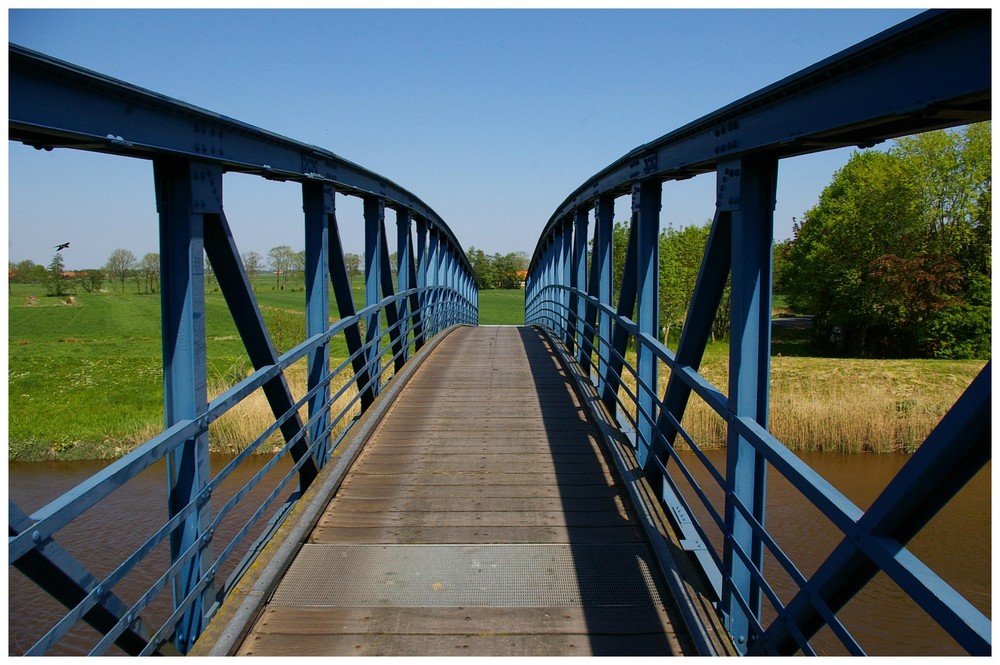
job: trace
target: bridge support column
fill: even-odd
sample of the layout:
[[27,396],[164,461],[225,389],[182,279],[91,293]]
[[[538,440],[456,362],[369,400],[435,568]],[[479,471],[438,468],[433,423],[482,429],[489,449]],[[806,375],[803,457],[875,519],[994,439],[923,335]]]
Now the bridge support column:
[[[365,197],[363,205],[365,229],[365,306],[370,307],[378,304],[381,284],[381,249],[384,233],[384,202],[378,197]],[[367,316],[365,341],[368,346],[366,354],[372,391],[375,396],[379,395],[381,382],[380,375],[381,353],[380,318],[379,313],[375,312]]]
[[[160,223],[161,305],[165,419],[166,427],[202,416],[207,409],[206,339],[204,313],[204,214],[221,213],[221,167],[192,163],[154,162],[154,172],[157,206]],[[174,608],[191,594],[210,567],[212,556],[206,531],[210,523],[210,504],[202,492],[210,478],[207,426],[167,456],[168,496],[168,515],[173,517],[194,501],[199,505],[170,536],[170,561],[177,562],[193,547],[194,552],[173,582]],[[205,613],[213,593],[213,585],[208,584],[178,624],[173,641],[180,652],[186,653],[205,626]]]
[[[768,420],[769,391],[773,217],[778,160],[766,156],[721,162],[717,168],[719,210],[732,211],[732,281],[729,384],[729,409],[734,417],[750,417],[766,429]],[[761,610],[761,591],[746,561],[760,572],[763,568],[763,543],[735,502],[764,526],[766,471],[765,458],[730,424],[727,440],[725,522],[728,536],[723,549],[724,576],[722,608],[728,615],[728,628],[739,650],[744,653],[754,643]],[[736,555],[737,547],[743,556]]]
[[[596,271],[597,290],[595,294],[602,305],[612,306],[612,269],[614,198],[606,195],[599,198],[595,210],[595,228],[592,271]],[[612,331],[611,318],[603,312],[596,312],[599,319],[598,390],[603,391],[606,382],[610,356],[609,349]]]
[[[317,183],[303,183],[303,205],[305,217],[305,277],[306,299],[306,337],[324,333],[329,326],[329,298],[328,294],[329,234],[327,216],[335,214],[335,192],[333,186]],[[330,395],[328,383],[309,400],[308,411],[312,424],[309,432],[310,440],[316,442],[314,455],[321,468],[329,456],[329,436],[327,432],[330,418],[327,402]],[[329,344],[322,344],[311,353],[307,361],[307,389],[311,391],[321,384],[329,371]]]
[[[559,284],[567,287],[571,285],[572,279],[572,263],[573,227],[571,218],[563,219],[560,249],[560,273],[557,278]],[[559,297],[562,307],[560,322],[563,338],[570,353],[573,353],[573,336],[575,324],[575,318],[572,310],[570,293],[565,290],[560,290]]]
[[[427,287],[435,287],[439,285],[438,276],[439,247],[437,230],[433,226],[428,229],[428,238]],[[427,338],[435,335],[439,328],[440,308],[440,290],[432,289],[428,294],[427,309],[428,313],[427,328]]]
[[[570,287],[583,291],[587,281],[587,240],[589,220],[589,212],[587,208],[582,207],[575,210],[574,221],[573,261]],[[584,341],[586,330],[585,324],[587,320],[587,301],[574,294],[572,298],[572,307],[575,319],[575,336],[578,353],[578,362],[583,363],[583,357],[586,352],[589,362],[590,348]]]
[[421,317],[419,322],[415,324],[415,337],[417,341],[416,346],[417,350],[425,343],[427,334],[426,329],[430,322],[427,315],[428,295],[422,290],[427,287],[428,261],[427,232],[427,225],[425,220],[418,217],[416,221],[416,264],[415,285],[420,291],[419,298]]
[[[633,227],[632,234],[636,236],[636,311],[636,321],[640,334],[658,339],[659,285],[659,216],[661,205],[661,183],[657,181],[644,181],[633,186],[632,195]],[[658,361],[647,344],[637,344],[637,441],[637,460],[644,469],[655,468],[655,425],[657,416],[656,401],[658,394]]]
[[[414,287],[411,280],[412,266],[412,246],[410,240],[410,233],[411,217],[409,211],[403,210],[397,210],[396,216],[397,234],[397,287],[398,293],[402,293]],[[399,333],[403,348],[400,358],[404,362],[408,359],[410,346],[409,338],[411,327],[409,323],[410,318],[417,315],[414,307],[412,313],[408,298],[399,300],[398,313],[399,319],[402,323]]]

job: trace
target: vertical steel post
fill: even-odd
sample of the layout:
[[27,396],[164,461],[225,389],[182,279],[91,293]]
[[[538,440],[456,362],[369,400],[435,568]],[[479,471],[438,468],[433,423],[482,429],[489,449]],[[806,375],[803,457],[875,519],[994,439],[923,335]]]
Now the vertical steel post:
[[[329,303],[328,274],[329,250],[327,216],[335,213],[335,192],[333,186],[317,183],[303,183],[303,207],[305,219],[305,279],[306,301],[306,338],[324,333],[329,325]],[[314,454],[321,468],[329,456],[329,435],[325,433],[329,423],[329,407],[325,405],[329,399],[329,384],[325,383],[308,402],[309,419],[313,421],[309,431],[310,441],[317,442]],[[315,348],[307,360],[307,389],[311,391],[324,383],[329,370],[329,344],[325,343]]]
[[[222,212],[221,168],[213,165],[156,161],[153,166],[159,222],[161,277],[161,308],[165,427],[202,416],[207,411],[207,374],[204,289],[203,236],[203,215]],[[184,601],[211,566],[211,550],[207,548],[210,507],[207,496],[200,496],[210,480],[208,433],[206,427],[166,456],[168,514],[171,518],[193,501],[200,504],[170,536],[170,561],[176,561],[191,547],[205,546],[186,563],[172,584],[174,608]],[[205,613],[211,602],[213,590],[210,583],[177,624],[174,642],[178,650],[186,654],[205,626]]]
[[[595,207],[595,239],[593,251],[598,273],[598,290],[597,297],[602,305],[612,306],[613,227],[614,207],[614,196],[605,195],[599,198]],[[612,319],[602,311],[599,315],[598,389],[602,392],[606,382],[610,356],[609,352],[612,330]]]
[[[438,286],[439,239],[437,230],[433,226],[429,228],[428,249],[427,285],[431,287]],[[431,337],[437,333],[440,313],[440,292],[435,288],[428,299],[428,315],[427,319],[428,337]]]
[[[559,277],[559,283],[564,286],[570,286],[572,278],[572,256],[573,234],[572,218],[568,217],[562,223],[561,267],[562,273]],[[572,341],[575,325],[575,318],[570,305],[570,295],[568,291],[560,290],[560,297],[562,308],[562,315],[563,337],[569,351],[573,351]]]
[[[411,279],[413,259],[412,254],[412,245],[410,241],[410,232],[411,216],[409,210],[397,210],[396,216],[397,232],[397,285],[398,293],[402,293],[414,287]],[[410,312],[409,298],[402,298],[399,303],[398,316],[401,323],[400,337],[403,345],[403,353],[402,358],[404,363],[409,356],[410,342],[411,319],[416,316],[416,311]]]
[[379,244],[381,299],[389,299],[383,309],[385,315],[389,341],[392,351],[394,371],[400,371],[404,363],[403,352],[403,336],[404,332],[400,327],[396,300],[392,300],[395,294],[392,278],[392,270],[388,248],[388,243],[383,224],[381,231]]
[[[632,232],[637,235],[637,286],[636,321],[640,335],[646,335],[655,340],[658,336],[659,290],[659,216],[661,204],[661,183],[657,181],[644,181],[634,185],[632,192],[632,209],[637,223]],[[637,339],[637,382],[644,385],[637,385],[637,459],[643,468],[656,466],[650,457],[657,415],[656,404],[659,391],[658,384],[658,361],[648,345]]]
[[415,283],[416,287],[421,290],[418,300],[419,306],[419,320],[415,329],[415,335],[418,339],[417,348],[421,347],[426,340],[427,333],[426,329],[429,324],[427,304],[428,306],[428,296],[423,290],[428,284],[427,278],[428,270],[427,225],[423,218],[417,217],[416,222],[416,265]]
[[[589,221],[589,210],[585,207],[580,207],[575,212],[574,220],[573,273],[570,286],[581,291],[586,290],[587,278],[587,241]],[[574,295],[574,305],[576,321],[576,329],[575,334],[578,351],[578,362],[583,363],[585,351],[587,354],[588,365],[590,352],[589,345],[585,345],[584,338],[586,333],[587,311],[587,301]]]
[[[717,168],[719,209],[732,210],[732,278],[729,388],[729,409],[734,416],[752,418],[763,427],[767,428],[769,391],[773,217],[778,160],[765,156],[737,159],[719,164]],[[754,637],[750,633],[750,619],[734,597],[739,593],[755,618],[760,618],[761,592],[748,567],[733,551],[737,546],[759,571],[763,568],[763,543],[733,503],[739,501],[760,525],[764,524],[766,464],[762,455],[730,424],[727,442],[725,523],[728,535],[724,543],[723,560],[724,576],[729,579],[723,586],[722,608],[729,616],[729,630],[741,652],[752,646]]]
[[[378,304],[381,281],[381,247],[384,231],[384,201],[377,197],[365,197],[363,203],[365,230],[365,306],[370,307]],[[380,313],[376,311],[367,317],[365,342],[369,345],[366,355],[368,362],[368,370],[372,383],[372,391],[376,396],[380,393],[381,379],[380,372],[381,350],[380,327]]]

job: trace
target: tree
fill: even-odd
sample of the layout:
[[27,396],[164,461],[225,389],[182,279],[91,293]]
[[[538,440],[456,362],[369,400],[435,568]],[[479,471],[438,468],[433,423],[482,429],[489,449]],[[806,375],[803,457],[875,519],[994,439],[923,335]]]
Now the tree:
[[124,292],[124,285],[126,279],[136,263],[136,257],[132,252],[126,249],[119,248],[113,250],[106,263],[104,269],[111,281],[119,284],[122,292]]
[[991,177],[988,122],[954,132],[932,132],[902,139],[887,151],[856,152],[820,196],[818,204],[794,228],[795,236],[787,254],[788,264],[781,277],[791,305],[798,311],[814,313],[816,341],[826,344],[837,331],[849,351],[863,355],[955,355],[986,346],[982,343],[963,344],[959,337],[981,329],[990,307],[981,285],[990,282]]
[[46,282],[48,295],[55,296],[62,296],[67,294],[67,289],[65,279],[63,273],[65,272],[64,261],[61,252],[56,252],[53,256],[48,268]]
[[271,248],[268,253],[268,260],[270,265],[276,276],[276,287],[284,288],[287,283],[288,273],[294,266],[294,252],[288,245],[282,245]]
[[160,258],[158,253],[146,253],[139,263],[138,271],[141,275],[145,284],[146,293],[154,293],[159,289]]
[[100,291],[103,285],[104,277],[104,273],[99,269],[88,269],[81,274],[80,282],[85,291],[89,293],[96,293]]
[[251,289],[254,289],[254,276],[263,269],[263,257],[258,253],[254,251],[249,251],[242,254],[242,259],[245,271],[250,282]]
[[352,253],[344,253],[344,261],[346,269],[348,273],[349,279],[353,281],[354,277],[361,274],[363,266],[363,260],[360,255]]
[[491,259],[483,250],[471,246],[466,254],[470,262],[477,288],[482,290],[495,288],[496,280]]

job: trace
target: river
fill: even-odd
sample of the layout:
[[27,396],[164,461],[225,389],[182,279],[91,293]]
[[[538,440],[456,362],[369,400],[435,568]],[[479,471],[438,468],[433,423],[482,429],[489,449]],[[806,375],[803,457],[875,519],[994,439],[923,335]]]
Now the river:
[[[991,601],[991,495],[989,464],[911,543],[910,550],[989,617]],[[58,534],[57,541],[99,576],[110,572],[108,561],[128,554],[161,524],[165,510],[165,473],[161,462]],[[862,646],[872,655],[956,655],[964,652],[886,577],[880,573],[842,612],[840,616]],[[808,577],[839,541],[836,530],[773,470],[769,471],[767,519],[768,530]],[[866,508],[909,457],[905,455],[849,455],[806,452],[803,459],[861,508]],[[29,514],[102,468],[101,462],[9,463],[9,497]],[[60,608],[17,571],[9,569],[9,655],[19,654],[42,635],[41,630],[61,614]],[[220,503],[267,461],[255,457],[212,497]],[[167,559],[162,546],[147,566],[134,572],[134,586],[145,588],[156,578],[155,568]],[[80,626],[55,653],[77,653],[93,640],[94,631]],[[818,653],[843,653],[829,629],[813,641]],[[766,570],[783,598],[792,592],[791,583],[784,581],[772,559],[767,559]],[[167,615],[168,593],[150,612],[158,617]],[[236,514],[215,538],[217,543],[233,531]],[[709,456],[720,469],[724,466],[724,451],[710,451]],[[213,474],[230,459],[213,455]],[[130,602],[128,588],[119,591]]]

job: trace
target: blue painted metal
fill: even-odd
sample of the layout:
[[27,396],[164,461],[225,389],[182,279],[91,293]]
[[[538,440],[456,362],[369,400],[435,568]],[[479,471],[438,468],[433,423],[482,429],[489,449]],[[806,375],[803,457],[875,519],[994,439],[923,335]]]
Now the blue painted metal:
[[[721,163],[718,175],[718,209],[732,211],[732,277],[729,392],[729,410],[735,417],[748,417],[766,429],[768,420],[770,352],[773,215],[777,165],[777,159],[756,157]],[[764,553],[761,539],[736,507],[737,501],[748,509],[756,524],[764,525],[766,466],[764,459],[734,426],[730,426],[727,442],[727,470],[726,539],[722,564],[730,573],[723,587],[722,610],[728,614],[729,630],[741,652],[754,645],[748,624],[760,621],[761,605],[760,588],[747,565],[762,571]],[[746,556],[736,557],[735,547]]]
[[[573,219],[573,248],[570,286],[575,289],[583,290],[587,282],[587,240],[589,220],[589,214],[586,208],[576,209]],[[573,316],[573,329],[571,338],[576,344],[578,362],[582,362],[585,353],[589,353],[584,340],[587,315],[586,300],[579,298],[571,291],[570,310]]]
[[[639,335],[647,336],[654,340],[658,339],[659,323],[659,216],[661,205],[661,182],[645,180],[633,184],[632,199],[633,227],[631,232],[636,238],[636,322],[639,328]],[[655,398],[658,382],[658,365],[648,345],[637,344],[637,381],[651,387],[652,392],[642,391],[638,392],[636,423],[638,461],[642,467],[653,466],[648,457],[654,441],[653,433],[657,416]]]
[[[305,233],[306,338],[322,334],[328,328],[329,310],[329,229],[326,216],[335,214],[335,190],[330,184],[306,183],[302,185]],[[319,466],[324,465],[329,455],[331,441],[324,433],[329,425],[329,387],[324,380],[329,371],[329,345],[325,344],[317,347],[309,356],[307,363],[307,390],[316,392],[309,402],[309,417],[316,421],[309,431],[309,440],[317,442],[316,457]]]
[[[849,145],[868,145],[896,136],[988,119],[991,94],[989,13],[978,11],[930,11],[630,152],[580,185],[553,213],[541,233],[529,269],[525,305],[526,322],[551,328],[555,339],[574,340],[566,333],[581,321],[579,302],[587,306],[579,363],[587,368],[591,336],[598,351],[596,382],[603,400],[634,445],[649,483],[660,490],[664,508],[686,550],[714,589],[717,610],[741,654],[815,654],[809,640],[826,626],[850,654],[865,653],[836,613],[880,571],[889,577],[971,654],[991,653],[990,621],[905,549],[906,543],[990,458],[990,364],[865,514],[768,433],[772,226],[777,162],[784,157]],[[700,273],[676,355],[656,338],[655,314],[644,308],[654,301],[657,234],[644,209],[646,186],[657,188],[647,199],[658,203],[660,182],[716,172],[716,212]],[[843,542],[809,579],[769,535],[764,510],[767,483],[779,474],[844,535]],[[732,278],[729,394],[722,393],[697,373],[728,278]],[[567,219],[591,207],[596,209],[591,279],[585,294],[580,277],[563,273],[560,263]],[[716,470],[684,427],[685,407],[692,396],[708,405],[728,427],[726,469]],[[601,271],[609,254],[613,199],[632,191],[633,214],[617,308],[612,307],[610,281]],[[786,606],[774,590],[762,562],[772,559],[800,590]],[[661,400],[655,369],[660,362],[670,369],[670,378]],[[696,462],[685,461],[673,450],[678,436],[692,449]],[[708,481],[697,481],[690,464],[704,466]],[[712,484],[724,498],[719,508],[708,498]],[[635,367],[626,359],[629,343],[636,347]],[[710,544],[712,532],[721,535],[721,552]]]
[[[160,216],[161,302],[165,422],[166,427],[203,416],[207,408],[207,386],[203,259],[204,214],[221,214],[221,169],[201,163],[168,164],[157,161],[155,168],[157,207]],[[199,509],[191,513],[170,537],[170,561],[177,561],[190,550],[194,552],[172,584],[175,606],[194,592],[197,582],[208,568],[212,553],[201,540],[208,526],[210,506],[201,494],[210,476],[207,430],[199,430],[167,455],[168,505],[169,517],[173,517],[191,503],[200,503]],[[188,613],[178,621],[174,643],[179,651],[185,652],[204,628],[204,614],[210,601],[208,592],[196,599]]]
[[[130,654],[186,653],[210,619],[340,441],[334,428],[350,427],[358,407],[366,411],[387,368],[369,361],[392,355],[394,367],[405,361],[407,335],[412,328],[417,347],[433,332],[421,326],[432,311],[435,330],[475,321],[474,287],[468,280],[472,268],[448,226],[415,196],[382,177],[329,153],[13,46],[10,50],[11,91],[18,100],[9,124],[9,137],[35,145],[62,146],[153,160],[160,223],[165,404],[165,430],[69,492],[27,517],[11,503],[8,560],[69,609],[28,652],[45,654],[81,620],[95,627],[100,635],[90,652],[98,655],[115,645]],[[223,171],[236,171],[302,183],[305,218],[307,338],[280,356],[274,351],[222,208]],[[167,460],[169,509],[162,525],[135,551],[98,580],[55,542],[61,530],[154,464]],[[408,238],[399,255],[410,263],[398,289],[382,284],[379,267],[389,276],[386,241],[376,242],[366,261],[375,271],[365,308],[356,313],[335,214],[335,193],[376,201],[366,206],[366,220],[381,220],[386,203],[397,211],[397,220],[417,219],[420,248],[429,227],[440,250],[448,250],[451,287],[418,282]],[[207,252],[255,372],[210,402],[207,393],[202,254]],[[276,419],[223,469],[212,477],[208,464],[208,426],[258,390],[266,393]],[[167,542],[171,561],[158,580],[129,605],[116,598],[115,586]],[[279,430],[287,442],[245,486],[228,497],[218,492],[232,472]],[[266,498],[255,501],[229,541],[217,541],[218,527],[266,483]],[[169,588],[174,598],[172,615],[147,631],[142,624],[147,607]],[[296,402],[289,393],[284,371],[307,358],[308,392]],[[91,135],[94,119],[103,126],[115,122],[140,143]],[[329,366],[330,341],[343,334],[349,356],[331,370]],[[329,326],[328,274],[341,319]],[[369,327],[368,342],[362,342],[361,322],[377,321],[384,312],[389,325]],[[221,566],[237,558],[237,566],[225,581],[217,579]],[[56,112],[52,99],[71,99],[72,113]],[[278,464],[291,456],[292,464],[282,477],[271,481]],[[247,542],[263,523],[263,532],[254,543]],[[426,275],[426,253],[422,248],[421,274]],[[308,405],[306,423],[297,414]]]
[[[373,308],[379,301],[379,291],[381,284],[382,263],[380,250],[384,240],[384,200],[377,197],[364,197],[365,248],[365,301],[366,309]],[[376,397],[380,393],[381,379],[381,356],[378,344],[381,333],[380,313],[373,309],[365,321],[365,341],[367,352],[368,373],[372,380],[372,390]]]
[[[407,291],[412,288],[414,281],[411,276],[413,271],[412,246],[410,239],[411,218],[407,210],[396,211],[397,239],[397,287],[400,292]],[[408,358],[410,349],[409,337],[412,327],[405,324],[400,336],[403,348],[396,371],[398,371]],[[401,321],[408,321],[411,309],[409,299],[400,300],[398,315]],[[416,311],[418,309],[415,305],[411,310]]]

